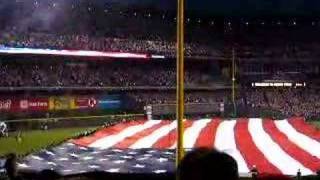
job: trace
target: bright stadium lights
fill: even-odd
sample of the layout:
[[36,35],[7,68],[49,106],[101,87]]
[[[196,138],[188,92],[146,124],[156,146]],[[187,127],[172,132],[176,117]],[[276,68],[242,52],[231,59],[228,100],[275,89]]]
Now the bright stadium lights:
[[94,57],[99,57],[120,58],[135,58],[146,59],[150,58],[161,59],[165,58],[164,56],[160,55],[153,55],[149,56],[148,54],[128,53],[118,52],[106,52],[94,51],[90,51],[76,50],[78,51],[62,50],[42,49],[22,48],[16,48],[0,47],[0,53],[7,54],[22,54],[43,55],[52,55],[65,56]]

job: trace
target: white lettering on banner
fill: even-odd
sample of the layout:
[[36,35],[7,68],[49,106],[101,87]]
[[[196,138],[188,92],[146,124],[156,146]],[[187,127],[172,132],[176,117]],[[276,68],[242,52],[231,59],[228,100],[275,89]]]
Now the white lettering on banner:
[[0,101],[0,110],[7,110],[11,109],[11,107],[12,101],[10,100],[4,100]]
[[20,103],[20,108],[23,109],[28,109],[29,105],[29,104],[28,100],[21,100]]
[[35,102],[31,102],[27,100],[21,100],[20,103],[20,108],[23,109],[28,109],[30,107],[46,107],[48,106],[48,102],[38,102],[40,101]]
[[29,106],[34,107],[47,107],[48,105],[48,103],[46,102],[31,102],[30,101]]
[[119,103],[119,100],[99,100],[99,104],[106,104],[111,103],[109,104],[114,103]]

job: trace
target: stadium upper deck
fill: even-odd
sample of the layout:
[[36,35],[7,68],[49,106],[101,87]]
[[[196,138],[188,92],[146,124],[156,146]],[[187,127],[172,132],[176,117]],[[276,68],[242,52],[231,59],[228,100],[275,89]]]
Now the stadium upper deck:
[[[176,18],[171,11],[161,11],[150,8],[123,7],[123,6],[94,3],[88,3],[84,1],[29,1],[13,1],[1,6],[3,10],[0,19],[1,24],[0,28],[1,36],[0,45],[12,47],[46,48],[57,49],[84,50],[94,50],[108,52],[131,52],[163,55],[167,57],[175,57],[175,28]],[[320,25],[318,19],[303,17],[265,17],[260,18],[254,17],[212,16],[212,17],[188,14],[186,18],[186,40],[185,53],[186,57],[218,58],[229,59],[233,47],[236,51],[237,55],[243,59],[258,60],[277,60],[281,58],[282,61],[291,60],[301,60],[305,61],[317,59],[320,55],[316,50],[320,45],[318,32]]]

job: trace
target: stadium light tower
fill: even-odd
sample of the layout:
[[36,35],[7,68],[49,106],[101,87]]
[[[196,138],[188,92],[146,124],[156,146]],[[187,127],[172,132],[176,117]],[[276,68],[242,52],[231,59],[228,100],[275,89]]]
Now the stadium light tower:
[[183,158],[184,154],[183,141],[183,134],[184,130],[183,126],[184,112],[184,0],[177,0],[178,5],[177,14],[177,71],[177,104],[176,110],[177,126],[177,140],[176,159],[176,163],[177,167]]

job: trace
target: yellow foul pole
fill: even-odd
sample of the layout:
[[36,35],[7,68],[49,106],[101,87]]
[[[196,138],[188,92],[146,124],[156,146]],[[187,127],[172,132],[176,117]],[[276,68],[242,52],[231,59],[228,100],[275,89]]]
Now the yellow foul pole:
[[235,93],[236,77],[235,79],[236,71],[235,56],[235,50],[236,49],[232,48],[232,95],[233,111],[233,115],[236,116],[236,111],[237,113],[236,106],[235,97]]
[[177,108],[176,114],[177,118],[177,130],[178,128],[177,135],[177,141],[176,160],[176,165],[178,166],[182,159],[184,155],[183,140],[183,132],[184,106],[184,0],[178,0],[177,21]]
[[232,101],[235,105],[235,79],[236,81],[235,76],[235,52],[233,47],[232,49]]

